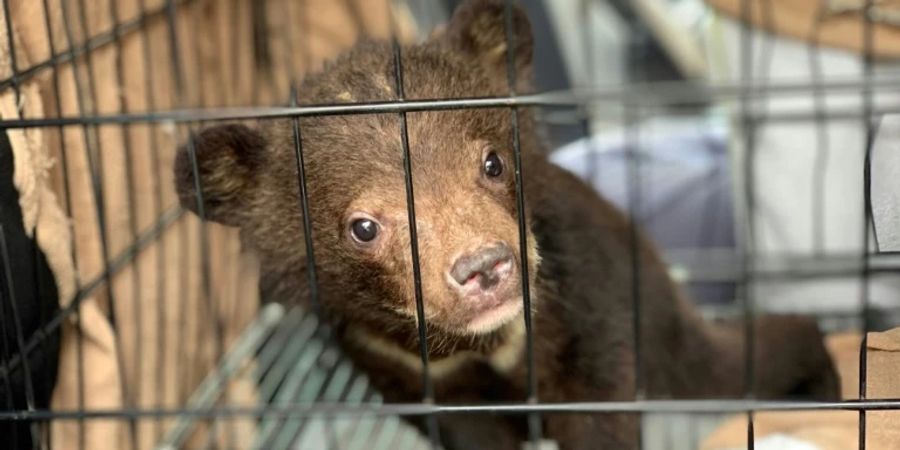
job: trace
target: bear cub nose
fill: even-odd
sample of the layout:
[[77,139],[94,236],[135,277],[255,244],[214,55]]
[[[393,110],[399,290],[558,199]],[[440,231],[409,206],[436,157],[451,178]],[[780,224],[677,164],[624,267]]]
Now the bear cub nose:
[[459,257],[454,263],[450,271],[451,276],[464,290],[479,290],[483,292],[489,291],[498,285],[511,273],[513,264],[513,253],[507,245],[501,243],[481,248],[474,252]]

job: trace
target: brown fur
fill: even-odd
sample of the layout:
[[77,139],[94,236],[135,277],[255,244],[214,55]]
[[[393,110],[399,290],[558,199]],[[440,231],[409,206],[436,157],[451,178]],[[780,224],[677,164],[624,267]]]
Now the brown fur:
[[[632,256],[629,224],[623,215],[572,175],[546,161],[531,113],[521,109],[520,122],[529,252],[519,254],[510,112],[505,108],[408,113],[408,124],[428,342],[438,403],[522,402],[526,397],[526,373],[520,315],[485,333],[466,332],[464,321],[472,306],[447,290],[446,271],[457,256],[488,242],[503,241],[513,248],[517,264],[527,258],[532,289],[535,361],[541,402],[625,400],[635,399]],[[415,402],[422,399],[414,293],[399,119],[397,113],[304,118],[300,120],[321,305],[343,348],[390,402]],[[262,266],[262,291],[268,302],[307,303],[309,294],[294,140],[290,120],[264,121],[256,129],[235,124],[204,130],[194,141],[206,218],[241,227],[244,242],[258,251]],[[644,389],[648,398],[738,397],[744,394],[741,324],[708,324],[701,321],[670,278],[650,242],[639,236],[641,347]],[[405,91],[408,99],[450,98],[506,95],[506,48],[502,0],[473,0],[464,4],[447,26],[425,43],[403,48]],[[832,399],[837,389],[836,377],[814,322],[792,317],[767,317],[756,320],[755,391],[764,398],[803,394]],[[303,82],[299,101],[304,104],[395,99],[392,53],[389,44],[364,42]],[[543,416],[543,431],[566,449],[627,449],[635,446],[638,427],[634,415],[558,414]],[[452,415],[439,418],[444,444],[449,448],[516,448],[527,435],[522,417]],[[518,91],[529,89],[532,39],[525,14],[516,7],[514,40]],[[348,216],[363,210],[385,225],[376,243],[361,246],[349,239]],[[181,151],[176,164],[176,183],[183,205],[198,212],[190,151]],[[506,164],[499,179],[485,179],[480,172],[484,151],[496,151]]]

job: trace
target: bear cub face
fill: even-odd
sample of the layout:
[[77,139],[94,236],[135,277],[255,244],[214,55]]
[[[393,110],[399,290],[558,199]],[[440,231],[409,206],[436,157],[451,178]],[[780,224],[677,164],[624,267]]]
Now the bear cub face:
[[[253,247],[261,259],[264,282],[289,300],[306,300],[306,260],[297,157],[298,143],[303,153],[314,252],[323,308],[344,322],[413,332],[416,325],[416,303],[400,117],[398,113],[300,117],[296,131],[292,119],[265,120],[253,127],[231,124],[205,128],[178,155],[175,168],[176,184],[182,205],[208,219],[241,228],[243,241]],[[414,111],[406,114],[414,193],[418,249],[426,322],[432,331],[458,336],[487,335],[522,316],[521,260],[527,257],[532,284],[539,260],[535,241],[526,218],[526,256],[520,252],[511,115],[508,108]],[[406,99],[466,98],[507,94],[507,44],[503,1],[475,1],[463,5],[446,28],[423,43],[402,48],[404,91]],[[305,105],[397,100],[394,58],[390,44],[363,42],[316,74],[309,75],[300,86],[298,100]],[[527,19],[519,9],[513,10],[513,41],[519,92],[528,88],[532,44]],[[534,152],[531,117],[524,111],[520,114],[524,159]],[[198,206],[197,183],[201,188],[202,208]]]

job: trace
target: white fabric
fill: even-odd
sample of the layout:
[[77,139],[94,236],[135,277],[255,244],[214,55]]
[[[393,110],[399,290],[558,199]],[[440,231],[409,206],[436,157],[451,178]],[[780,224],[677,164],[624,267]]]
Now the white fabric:
[[900,251],[900,115],[890,115],[883,118],[878,129],[872,151],[872,202],[873,216],[879,251]]
[[[815,121],[773,121],[762,123],[757,129],[754,162],[756,207],[753,218],[757,228],[757,240],[754,246],[758,256],[778,257],[787,254],[812,258],[816,254],[814,231],[819,224],[812,211],[818,198],[813,182],[817,175],[816,160],[824,149],[817,139],[819,130]],[[856,273],[863,249],[863,167],[865,151],[865,129],[862,118],[848,120],[838,119],[826,121],[823,129],[828,141],[823,199],[824,209],[822,253],[832,261],[841,256],[849,273]],[[863,72],[862,56],[848,52],[825,48],[814,50],[808,43],[770,35],[758,30],[752,30],[754,78],[779,82],[812,83],[811,55],[818,55],[823,83],[861,79]],[[861,285],[858,274],[842,277],[760,281],[754,284],[753,295],[756,305],[764,309],[789,312],[856,311],[860,306]],[[722,83],[741,83],[741,26],[733,20],[718,16],[707,28],[705,37],[714,68],[718,68],[712,79]],[[757,104],[772,114],[797,112],[807,114],[815,111],[815,98],[810,92],[791,95],[777,95]],[[868,296],[873,304],[884,307],[898,305],[900,286],[896,279],[872,277]],[[824,95],[827,111],[860,112],[862,107],[862,90],[837,91]],[[740,132],[734,135],[736,186],[741,187],[746,152]],[[882,88],[873,99],[875,105],[886,107],[900,103],[900,92],[887,93]],[[882,63],[872,68],[875,74],[895,74],[900,72],[898,64]],[[739,119],[740,105],[736,100],[726,107],[735,119]],[[747,223],[747,217],[738,217],[738,224]],[[768,61],[769,73],[761,73]]]
[[[819,446],[785,435],[774,434],[754,441],[754,448],[757,450],[820,450]],[[734,447],[726,450],[745,450],[747,447]]]

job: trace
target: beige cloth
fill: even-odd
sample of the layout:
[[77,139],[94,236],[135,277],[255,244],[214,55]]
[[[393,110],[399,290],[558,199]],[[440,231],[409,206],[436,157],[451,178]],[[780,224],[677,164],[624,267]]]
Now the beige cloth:
[[[707,3],[723,14],[739,20],[744,17],[743,6],[748,1],[751,6],[751,23],[755,26],[778,34],[805,41],[817,41],[822,45],[862,53],[865,48],[863,35],[864,23],[860,14],[855,12],[835,13],[839,10],[850,11],[859,11],[864,4],[864,0],[706,0]],[[900,27],[883,22],[878,22],[873,25],[872,57],[883,59],[900,59]],[[900,17],[900,3],[896,0],[883,0],[873,2],[881,12]],[[836,12],[819,19],[820,7],[826,12],[831,11]]]
[[[68,33],[80,48],[86,39],[108,32],[114,23],[136,21],[142,2],[150,13],[145,33],[135,26],[122,32],[121,45],[106,43],[76,59],[42,71],[22,82],[20,104],[11,88],[0,92],[0,113],[3,119],[111,114],[191,107],[287,103],[291,74],[300,74],[352,45],[361,34],[382,37],[389,35],[388,0],[208,0],[176,1],[176,29],[184,89],[179,94],[163,0],[116,0],[117,20],[113,19],[110,1],[48,0],[50,26],[56,53],[70,49]],[[111,274],[111,300],[104,285],[94,290],[79,304],[80,323],[73,314],[63,325],[59,377],[52,402],[53,410],[144,408],[179,408],[187,398],[255,314],[258,305],[257,266],[253,256],[241,249],[235,230],[213,224],[204,226],[208,237],[210,296],[204,296],[199,220],[185,213],[139,250],[131,261]],[[29,234],[36,227],[39,243],[55,276],[62,306],[69,305],[75,292],[104,273],[105,263],[89,154],[98,172],[104,206],[106,253],[112,260],[126,253],[137,235],[151,229],[163,213],[178,205],[171,174],[176,146],[186,138],[186,124],[151,124],[50,127],[8,131],[15,159],[15,182]],[[151,448],[174,419],[137,419],[133,436],[126,421],[109,419],[52,422],[51,431],[54,448],[106,449],[129,449],[133,438],[141,449]],[[51,58],[43,0],[8,0],[19,71]],[[254,57],[251,4],[265,2],[271,67],[260,66]],[[216,438],[228,447],[245,448],[253,432],[252,419],[229,419]],[[253,385],[230,385],[226,401],[236,404],[253,404]],[[0,32],[0,79],[12,74],[5,32]],[[408,15],[397,18],[402,39],[409,40],[414,30]],[[191,440],[193,446],[203,445],[208,435],[199,430]],[[222,349],[217,346],[216,326],[222,333]],[[5,18],[0,10],[0,30],[5,30]],[[117,58],[121,58],[121,80],[119,84]],[[116,326],[111,325],[109,312],[115,312]],[[150,49],[149,64],[144,57],[145,45]],[[57,111],[57,86],[61,111]]]
[[[754,415],[755,439],[760,440],[768,436],[783,435],[813,445],[819,450],[854,450],[858,448],[859,426],[859,414],[854,411],[819,411],[815,412],[761,412]],[[867,399],[894,399],[900,397],[900,338],[900,328],[880,333],[868,333]],[[841,378],[842,394],[843,399],[858,399],[858,370],[861,335],[851,333],[831,336],[827,340],[827,346],[835,361]],[[900,411],[869,411],[866,415],[866,448],[873,450],[891,450],[900,448]],[[701,450],[718,450],[746,448],[747,421],[745,415],[728,421],[707,437],[702,446]]]

